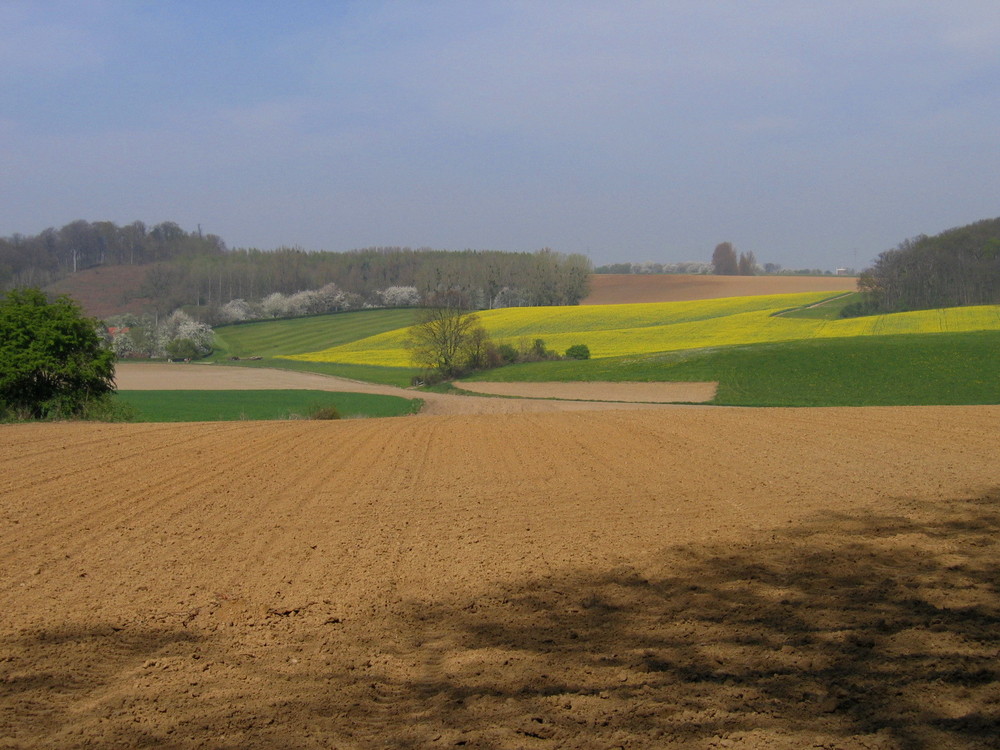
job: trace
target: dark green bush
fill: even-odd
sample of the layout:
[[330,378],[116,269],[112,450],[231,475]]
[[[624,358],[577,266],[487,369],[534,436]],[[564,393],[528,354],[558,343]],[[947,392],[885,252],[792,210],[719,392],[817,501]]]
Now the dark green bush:
[[498,353],[502,361],[506,364],[512,364],[518,360],[519,353],[515,347],[508,343],[503,343],[498,346]]
[[565,356],[570,359],[582,360],[586,360],[590,358],[590,354],[589,347],[585,344],[578,344],[569,347],[566,351]]
[[335,405],[330,405],[317,408],[311,413],[310,418],[316,420],[333,420],[342,418],[339,412]]

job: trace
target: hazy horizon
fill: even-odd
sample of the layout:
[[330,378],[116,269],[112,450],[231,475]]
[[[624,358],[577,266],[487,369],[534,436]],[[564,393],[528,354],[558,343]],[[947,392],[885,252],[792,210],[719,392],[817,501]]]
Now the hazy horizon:
[[220,235],[231,246],[338,251],[380,246],[584,253],[595,263],[708,261],[721,241],[787,268],[865,267],[879,253],[913,237],[1000,215],[996,177],[1000,170],[1000,7],[990,1],[916,5],[895,0],[817,4],[780,0],[763,5],[728,2],[437,2],[212,2],[133,3],[120,0],[5,2],[0,11],[0,235],[32,234],[76,220],[167,222]]

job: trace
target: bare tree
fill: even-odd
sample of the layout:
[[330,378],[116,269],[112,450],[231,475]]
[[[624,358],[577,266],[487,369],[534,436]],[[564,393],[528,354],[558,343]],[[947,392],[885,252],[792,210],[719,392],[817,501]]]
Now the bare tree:
[[474,331],[480,327],[478,316],[468,311],[460,296],[455,294],[437,295],[429,301],[431,306],[420,310],[417,316],[417,321],[411,328],[409,345],[414,364],[437,373],[446,378],[460,375],[467,363],[469,344],[475,341]]

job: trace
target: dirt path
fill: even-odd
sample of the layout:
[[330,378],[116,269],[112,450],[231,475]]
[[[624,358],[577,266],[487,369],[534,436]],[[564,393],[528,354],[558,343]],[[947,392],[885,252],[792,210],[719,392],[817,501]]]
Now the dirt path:
[[[638,384],[646,387],[642,392],[651,398],[638,398],[639,391],[630,392],[620,384],[588,384],[587,395],[576,395],[573,384],[567,384],[568,388],[541,394],[534,384],[525,384],[521,390],[515,387],[502,395],[522,395],[529,398],[513,399],[430,393],[316,374],[273,369],[193,364],[123,364],[117,366],[116,382],[120,390],[220,390],[307,389],[369,393],[423,399],[425,403],[421,415],[482,414],[652,408],[669,408],[656,403],[594,403],[551,399],[592,399],[596,402],[637,402],[704,401],[705,389],[689,390],[698,384]],[[671,394],[681,394],[677,399]]]
[[690,409],[450,416],[357,421],[170,424],[46,424],[0,427],[0,746],[14,748],[150,747],[195,748],[664,748],[982,748],[994,746],[1000,713],[1000,597],[995,584],[1000,535],[999,407],[925,407],[885,409]]
[[586,401],[600,401],[662,403],[702,403],[710,401],[715,397],[718,383],[673,383],[593,382],[539,383],[462,382],[454,384],[460,389],[482,394],[508,396],[523,398],[563,399]]

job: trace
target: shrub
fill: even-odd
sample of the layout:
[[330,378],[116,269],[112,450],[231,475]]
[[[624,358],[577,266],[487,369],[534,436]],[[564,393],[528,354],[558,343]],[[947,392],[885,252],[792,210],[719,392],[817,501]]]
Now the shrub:
[[32,418],[61,418],[80,415],[90,402],[114,392],[114,353],[103,345],[97,330],[97,321],[84,317],[80,308],[67,297],[61,297],[50,303],[40,289],[10,290],[0,302],[0,414]]
[[497,353],[504,364],[514,364],[518,359],[518,350],[512,345],[508,343],[502,343],[497,348]]
[[589,347],[585,344],[578,344],[569,347],[566,351],[565,356],[570,359],[582,360],[586,360],[590,358],[590,354]]
[[310,416],[311,419],[318,420],[333,420],[342,418],[339,412],[335,405],[329,405],[314,409]]

